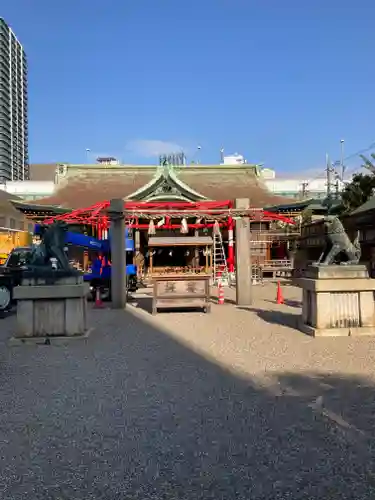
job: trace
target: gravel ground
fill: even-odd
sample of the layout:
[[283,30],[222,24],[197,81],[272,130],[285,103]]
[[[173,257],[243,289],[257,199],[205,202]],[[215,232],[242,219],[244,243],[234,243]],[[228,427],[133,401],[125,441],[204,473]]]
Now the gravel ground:
[[228,304],[213,307],[211,315],[197,313],[164,313],[153,317],[148,314],[149,298],[142,293],[126,311],[91,310],[90,320],[95,329],[87,340],[73,341],[66,346],[30,346],[10,347],[7,341],[14,328],[14,316],[0,321],[0,499],[166,499],[240,499],[375,499],[374,438],[374,384],[375,338],[342,338],[312,339],[293,329],[299,311],[299,290],[284,286],[286,305],[275,305],[275,285],[254,288],[256,298],[250,310],[236,309],[231,303],[233,291],[227,292]]

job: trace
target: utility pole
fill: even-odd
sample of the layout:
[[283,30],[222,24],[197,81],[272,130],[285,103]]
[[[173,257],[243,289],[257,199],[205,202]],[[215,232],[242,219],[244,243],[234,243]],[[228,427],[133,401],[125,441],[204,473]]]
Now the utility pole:
[[335,188],[335,197],[337,201],[339,198],[339,193],[340,195],[339,190],[340,192],[339,187],[339,177],[340,176],[336,175]]
[[340,142],[340,156],[341,174],[341,180],[344,181],[345,166],[344,165],[344,139],[341,139]]
[[221,148],[220,151],[220,160],[221,164],[224,164],[224,148]]
[[332,193],[333,179],[333,175],[335,171],[329,159],[328,154],[326,154],[326,171],[327,189],[326,194],[327,192],[327,198],[326,200],[328,211],[329,212],[332,206]]
[[304,183],[303,181],[301,185],[302,187],[302,199],[306,198],[308,193],[307,188],[309,184],[309,182],[308,181],[304,181]]
[[[201,150],[201,146],[199,144],[197,147],[197,156],[198,154],[199,155],[199,154]],[[198,156],[197,157],[197,164],[201,163],[200,162],[199,159],[199,156]]]

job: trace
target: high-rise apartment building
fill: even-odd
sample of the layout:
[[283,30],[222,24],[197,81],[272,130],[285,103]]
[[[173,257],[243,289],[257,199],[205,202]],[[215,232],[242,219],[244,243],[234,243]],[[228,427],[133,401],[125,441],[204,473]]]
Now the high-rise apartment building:
[[29,180],[28,140],[28,104],[27,81],[27,62],[23,47],[8,24],[0,16],[0,184],[10,180]]

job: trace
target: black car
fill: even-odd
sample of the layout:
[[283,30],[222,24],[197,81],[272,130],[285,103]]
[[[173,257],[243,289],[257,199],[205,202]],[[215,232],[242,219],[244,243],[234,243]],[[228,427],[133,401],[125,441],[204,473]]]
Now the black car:
[[13,297],[13,289],[21,283],[23,266],[24,266],[28,263],[31,253],[31,247],[19,247],[12,250],[5,261],[4,265],[0,266],[0,311],[4,311],[11,308],[14,302]]
[[0,311],[5,311],[11,308],[13,301],[13,293],[14,283],[12,275],[4,273],[0,269]]

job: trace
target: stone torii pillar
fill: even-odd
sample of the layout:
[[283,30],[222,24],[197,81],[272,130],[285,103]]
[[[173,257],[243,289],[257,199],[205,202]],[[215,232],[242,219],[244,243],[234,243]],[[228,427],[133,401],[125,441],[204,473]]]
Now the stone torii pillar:
[[126,304],[126,262],[125,239],[125,232],[124,201],[121,199],[111,199],[108,213],[111,223],[111,231],[110,235],[112,268],[111,269],[111,286],[112,308],[117,309],[123,309]]
[[[236,304],[239,306],[250,306],[252,303],[252,287],[251,264],[251,251],[250,228],[250,222],[249,217],[242,217],[236,220],[235,232],[236,236],[236,241],[235,245],[236,249]],[[250,203],[249,199],[235,199],[235,208],[240,210],[243,209],[247,209],[250,207]]]

